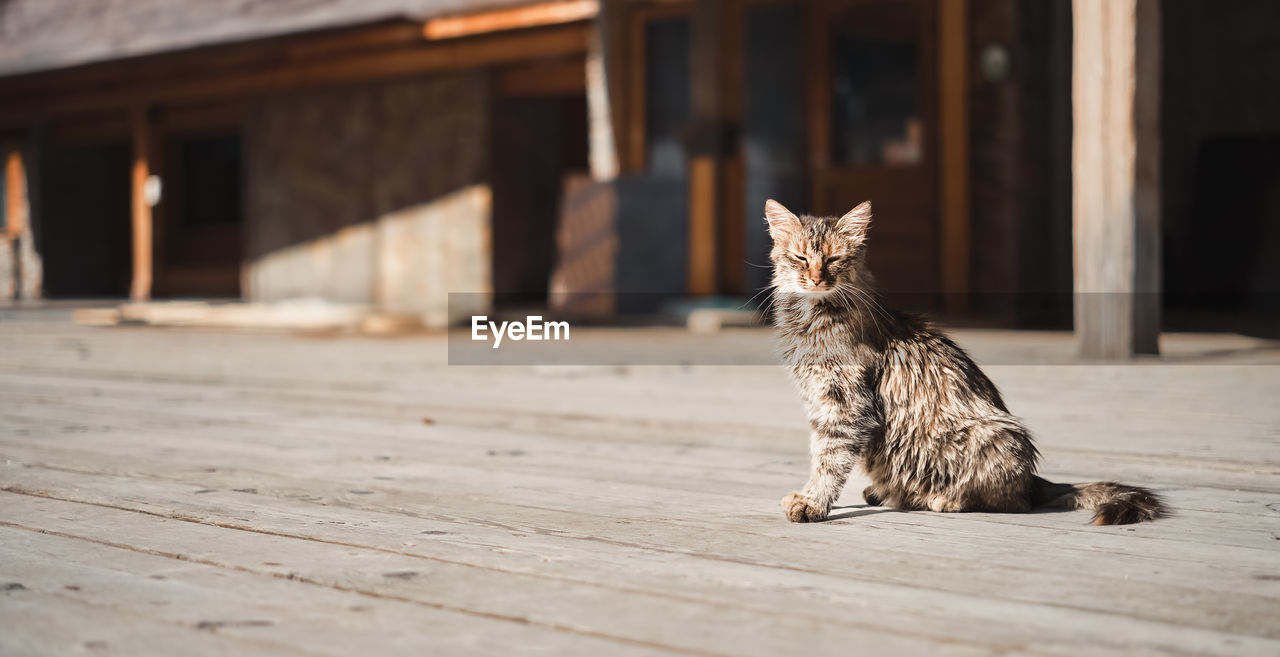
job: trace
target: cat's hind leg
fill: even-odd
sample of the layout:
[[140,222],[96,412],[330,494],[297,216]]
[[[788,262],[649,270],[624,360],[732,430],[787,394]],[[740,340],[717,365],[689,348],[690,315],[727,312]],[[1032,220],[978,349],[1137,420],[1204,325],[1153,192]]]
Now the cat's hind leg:
[[[1035,467],[1038,454],[1026,429],[1011,416],[985,418],[969,428],[965,449],[971,453],[967,470],[962,476],[955,477],[956,485],[940,492],[946,499],[941,508],[931,508],[936,511],[949,511],[953,510],[1013,513],[1027,512],[1032,508],[1031,499]],[[944,508],[959,503],[960,509]]]

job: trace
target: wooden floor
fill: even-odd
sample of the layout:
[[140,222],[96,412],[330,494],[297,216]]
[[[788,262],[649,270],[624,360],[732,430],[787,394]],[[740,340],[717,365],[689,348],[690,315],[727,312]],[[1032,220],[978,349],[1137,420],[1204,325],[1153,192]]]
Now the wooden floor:
[[[1092,527],[1083,512],[1020,515],[900,513],[862,506],[855,480],[830,523],[786,524],[778,501],[806,478],[806,423],[784,371],[769,367],[448,367],[442,337],[383,339],[129,328],[88,328],[10,313],[0,336],[0,655],[649,655],[1278,655],[1280,648],[1280,354],[1275,345],[1231,338],[1170,338],[1168,361],[1109,367],[1034,357],[1071,351],[1065,335],[960,332],[979,357],[1007,363],[987,369],[1041,440],[1046,477],[1062,481],[1113,479],[1157,488],[1176,510],[1172,518],[1136,527]],[[682,339],[679,332],[600,333],[602,340]],[[768,334],[742,335],[768,349]]]

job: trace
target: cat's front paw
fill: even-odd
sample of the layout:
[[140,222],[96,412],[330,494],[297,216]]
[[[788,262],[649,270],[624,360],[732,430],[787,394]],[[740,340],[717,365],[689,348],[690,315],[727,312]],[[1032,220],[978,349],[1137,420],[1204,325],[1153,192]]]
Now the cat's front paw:
[[820,522],[826,520],[828,516],[828,510],[815,505],[798,493],[792,493],[782,499],[782,506],[789,521],[798,523],[813,522]]

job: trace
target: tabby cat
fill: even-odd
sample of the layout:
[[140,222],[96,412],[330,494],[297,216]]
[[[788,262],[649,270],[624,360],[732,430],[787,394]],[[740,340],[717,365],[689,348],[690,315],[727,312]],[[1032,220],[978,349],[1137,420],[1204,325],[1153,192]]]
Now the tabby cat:
[[782,354],[805,400],[811,429],[811,475],[803,491],[786,496],[781,504],[791,522],[825,521],[855,464],[861,464],[872,483],[862,494],[867,503],[903,510],[1021,512],[1043,507],[1093,510],[1094,525],[1123,524],[1151,520],[1165,513],[1160,499],[1149,490],[1110,482],[1071,485],[1051,483],[1035,475],[1039,456],[1029,432],[1007,409],[997,389],[961,348],[924,320],[886,308],[865,262],[865,249],[872,212],[868,201],[838,219],[796,215],[771,199],[764,208],[772,242],[775,320],[779,329]]

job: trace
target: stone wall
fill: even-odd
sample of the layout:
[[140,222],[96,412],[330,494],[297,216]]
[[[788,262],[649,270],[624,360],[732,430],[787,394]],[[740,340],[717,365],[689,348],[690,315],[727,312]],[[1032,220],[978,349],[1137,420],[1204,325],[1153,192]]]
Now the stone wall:
[[[247,167],[245,292],[249,300],[262,301],[312,297],[341,302],[380,305],[397,312],[439,314],[447,292],[488,292],[490,285],[488,171],[489,91],[485,75],[473,74],[342,88],[271,98],[260,103],[251,113],[246,133]],[[426,287],[420,277],[442,275],[441,263],[465,262],[467,266]],[[448,239],[417,239],[401,242],[416,235],[449,235]],[[417,222],[421,231],[405,227]]]

